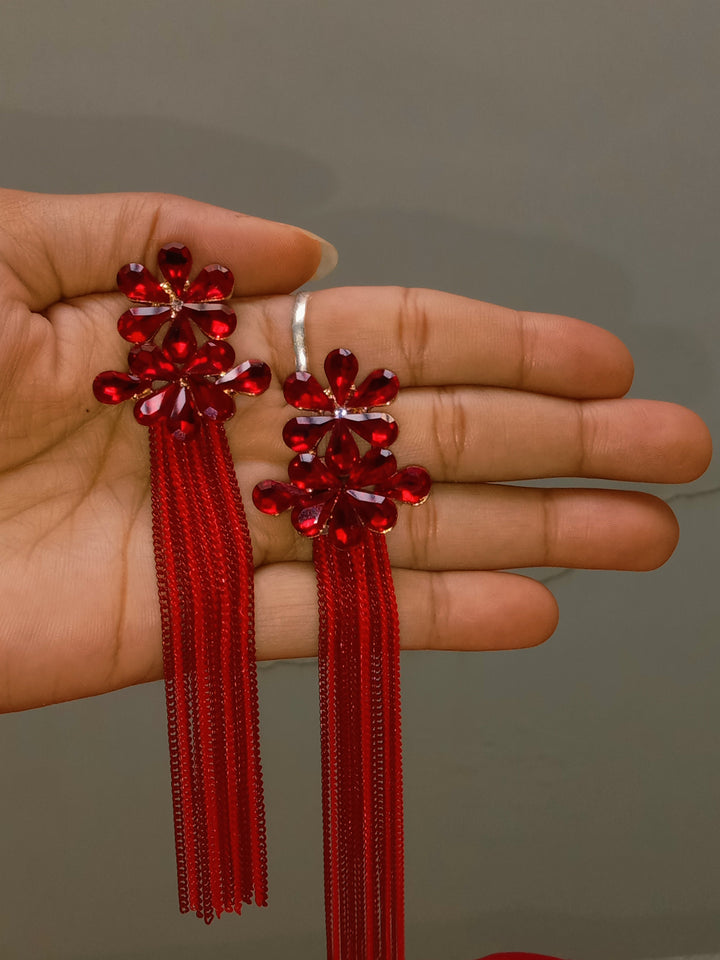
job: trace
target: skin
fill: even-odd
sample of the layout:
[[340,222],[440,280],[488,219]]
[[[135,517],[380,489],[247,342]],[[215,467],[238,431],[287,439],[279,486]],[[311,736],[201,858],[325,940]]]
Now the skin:
[[[285,479],[290,453],[281,440],[282,425],[292,414],[282,400],[281,384],[294,367],[289,327],[293,290],[313,276],[323,253],[317,239],[300,230],[175,197],[145,194],[67,197],[0,191],[0,313],[3,331],[0,385],[0,710],[13,711],[104,692],[161,677],[161,635],[154,574],[146,430],[134,422],[130,402],[111,409],[94,401],[91,379],[103,369],[126,369],[127,346],[114,327],[128,301],[114,289],[117,267],[136,259],[155,271],[157,249],[173,239],[188,243],[198,267],[220,261],[235,272],[238,330],[230,339],[239,359],[264,358],[273,369],[273,385],[261,399],[238,398],[236,415],[227,428],[255,548],[258,658],[310,656],[316,652],[317,614],[310,544],[293,533],[288,517],[268,518],[251,507],[251,487],[262,478]],[[422,463],[436,481],[429,501],[417,508],[401,508],[399,523],[388,539],[405,647],[486,651],[533,646],[549,638],[557,623],[556,601],[542,584],[502,569],[541,566],[649,570],[667,561],[679,532],[673,512],[661,499],[633,490],[511,487],[501,481],[568,477],[683,484],[703,474],[711,455],[708,431],[697,415],[675,404],[624,398],[633,377],[632,359],[614,335],[576,319],[521,312],[433,291],[367,287],[316,292],[308,306],[307,335],[311,369],[323,382],[322,359],[335,346],[349,347],[360,358],[360,377],[379,365],[395,370],[403,388],[391,411],[401,427],[394,449],[399,465]]]

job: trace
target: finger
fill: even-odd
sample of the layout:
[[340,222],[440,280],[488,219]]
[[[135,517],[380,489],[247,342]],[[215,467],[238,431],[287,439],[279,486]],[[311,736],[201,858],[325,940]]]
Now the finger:
[[[398,570],[394,572],[400,624],[401,645],[405,649],[482,650],[523,648],[539,644],[551,635],[557,624],[557,605],[551,593],[537,581],[513,574],[490,572],[429,572]],[[314,570],[311,564],[276,564],[260,568],[256,574],[256,631],[258,660],[315,656],[317,652],[318,619]]]
[[0,190],[0,255],[21,283],[14,292],[34,310],[41,310],[51,303],[87,294],[115,290],[117,269],[129,261],[139,261],[154,272],[159,248],[169,241],[182,241],[191,249],[196,269],[210,263],[222,263],[234,272],[237,296],[291,291],[320,272],[325,275],[338,259],[332,246],[300,228],[259,219],[181,197],[161,194],[137,193],[82,196],[57,196]]
[[[419,507],[399,510],[399,519],[387,544],[394,567],[434,570],[479,570],[550,566],[603,569],[650,570],[666,562],[678,542],[678,525],[673,513],[664,501],[641,492],[577,489],[536,489],[489,484],[465,485],[436,484],[428,500]],[[264,517],[255,527],[255,539],[263,562],[275,562],[294,554],[300,559],[310,560],[311,542],[295,533],[287,518]]]
[[[608,331],[573,318],[518,311],[432,290],[372,287],[329,289],[311,294],[305,322],[311,371],[320,377],[324,358],[331,349],[345,346],[357,355],[364,371],[387,366],[399,376],[402,385],[485,384],[580,398],[621,396],[630,388],[633,372],[632,358],[624,344]],[[275,351],[275,369],[283,378],[295,368],[289,329],[293,301],[283,298],[273,298],[244,305],[248,327],[254,325]]]
[[[416,464],[426,467],[434,481],[478,482],[560,477],[585,477],[635,482],[683,483],[698,478],[706,468],[711,456],[711,439],[707,427],[697,415],[683,407],[668,402],[628,399],[589,401],[575,401],[508,390],[460,387],[401,391],[399,399],[389,408],[399,425],[399,437],[392,447],[399,465]],[[265,470],[277,463],[287,463],[293,455],[280,440],[284,422],[296,411],[283,404],[278,387],[264,402],[266,418],[261,429],[254,427],[251,417],[238,416],[226,426],[236,456],[265,461]]]
[[399,424],[399,437],[393,449],[400,464],[417,463],[426,466],[434,480],[467,481],[491,481],[554,477],[586,477],[638,482],[683,483],[697,478],[706,469],[712,452],[708,428],[697,415],[682,407],[668,402],[628,399],[580,402],[513,391],[476,388],[451,388],[442,391],[424,390],[404,391],[391,411]]

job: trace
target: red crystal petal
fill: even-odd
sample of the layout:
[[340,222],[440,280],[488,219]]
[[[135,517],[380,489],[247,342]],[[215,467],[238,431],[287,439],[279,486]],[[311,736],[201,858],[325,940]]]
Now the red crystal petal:
[[180,389],[177,384],[170,384],[146,398],[137,402],[134,409],[134,415],[138,422],[145,425],[150,425],[164,419],[168,414]]
[[298,454],[288,466],[288,476],[292,483],[302,490],[315,491],[331,490],[340,486],[337,478],[326,466],[322,459],[311,453]]
[[397,521],[397,508],[391,499],[378,495],[356,490],[348,490],[347,494],[354,502],[354,506],[359,517],[369,528],[378,533],[385,533],[392,529]]
[[222,388],[211,382],[199,380],[192,383],[192,393],[195,404],[202,416],[214,421],[223,422],[231,418],[235,412],[235,403],[231,396],[224,392]]
[[237,324],[237,319],[233,310],[224,303],[185,303],[181,311],[181,315],[196,323],[205,335],[212,339],[224,339],[234,332]]
[[196,433],[198,426],[198,414],[194,404],[191,392],[181,387],[177,392],[174,403],[167,416],[166,427],[171,434],[177,441],[185,441],[189,439]]
[[266,480],[257,484],[253,490],[252,496],[254,504],[258,510],[266,514],[276,516],[285,511],[295,504],[298,498],[298,490],[290,484],[273,480]]
[[352,435],[345,425],[344,420],[335,420],[330,435],[325,455],[326,463],[339,475],[348,475],[360,458],[358,447]]
[[330,352],[326,357],[324,368],[327,379],[334,396],[339,406],[344,406],[349,392],[354,383],[358,369],[358,362],[355,356],[348,350],[341,348]]
[[121,292],[125,294],[130,300],[148,303],[161,304],[170,302],[169,295],[152,275],[146,267],[138,263],[129,263],[122,267],[117,275],[117,284]]
[[185,367],[185,373],[195,376],[207,376],[224,374],[232,368],[235,360],[235,354],[233,348],[227,343],[209,340],[200,345],[197,352]]
[[166,306],[140,306],[131,308],[120,317],[117,324],[118,331],[123,338],[132,343],[143,343],[151,339],[159,329],[171,316],[171,309]]
[[380,447],[387,447],[397,439],[398,429],[396,421],[386,413],[365,413],[363,414],[349,414],[342,419],[348,427],[373,446]]
[[128,360],[128,365],[131,372],[138,377],[151,381],[156,380],[171,380],[176,378],[176,370],[174,366],[164,355],[160,348],[154,344],[143,344],[134,347],[129,351]]
[[293,451],[301,453],[313,451],[335,421],[330,417],[298,417],[288,421],[283,430],[283,440]]
[[158,266],[163,276],[177,296],[181,297],[192,266],[192,257],[188,248],[182,243],[173,242],[163,246],[158,253]]
[[111,405],[117,404],[134,397],[149,386],[148,382],[143,383],[139,377],[115,371],[104,371],[96,376],[93,382],[93,392],[96,399],[103,403]]
[[217,384],[225,390],[232,392],[242,393],[249,396],[257,396],[266,391],[271,381],[271,371],[266,363],[256,360],[248,360],[235,367],[218,379]]
[[337,546],[347,548],[358,545],[363,536],[363,521],[359,516],[353,501],[346,493],[342,493],[338,499],[328,524],[328,536]]
[[418,504],[424,501],[429,494],[431,486],[431,479],[428,473],[424,468],[417,466],[409,466],[398,472],[379,488],[378,492],[401,502],[411,504]]
[[382,482],[393,476],[397,469],[396,459],[390,450],[382,448],[371,448],[353,467],[350,472],[348,483],[352,488],[371,486]]
[[323,493],[305,497],[292,509],[291,521],[295,529],[305,537],[316,537],[322,532],[331,516],[337,499],[337,493]]
[[183,299],[186,304],[191,302],[195,303],[209,301],[215,301],[227,299],[232,295],[234,284],[234,278],[232,272],[227,268],[218,264],[212,264],[203,268],[192,282]]
[[318,380],[309,372],[298,371],[289,375],[286,380],[283,389],[285,399],[288,404],[298,409],[314,411],[334,411],[335,403],[327,396]]
[[181,314],[174,319],[164,337],[162,347],[165,354],[172,362],[183,364],[188,362],[195,354],[197,350],[197,341],[191,323]]
[[367,408],[386,405],[396,398],[399,388],[399,380],[393,372],[385,369],[378,369],[371,372],[355,391],[348,397],[348,406],[352,408]]

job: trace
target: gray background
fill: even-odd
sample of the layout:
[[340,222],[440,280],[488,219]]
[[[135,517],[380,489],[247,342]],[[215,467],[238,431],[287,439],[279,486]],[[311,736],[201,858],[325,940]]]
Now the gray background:
[[[690,0],[406,0],[122,2],[4,0],[0,14],[0,181],[7,186],[53,192],[161,189],[300,224],[336,242],[342,261],[330,283],[397,283],[433,286],[521,308],[569,314],[606,326],[625,340],[638,361],[634,393],[689,404],[716,427],[720,410],[717,301],[719,3]],[[691,488],[664,488],[682,523],[682,542],[666,568],[650,574],[545,571],[561,603],[562,622],[553,640],[535,650],[498,654],[415,653],[404,658],[407,804],[408,960],[466,960],[499,949],[538,950],[584,960],[644,958],[720,951],[718,793],[718,466]],[[261,671],[264,749],[270,822],[272,906],[205,926],[176,914],[162,687],[158,684],[0,719],[0,957],[17,958],[317,959],[324,955],[314,662],[272,664]]]

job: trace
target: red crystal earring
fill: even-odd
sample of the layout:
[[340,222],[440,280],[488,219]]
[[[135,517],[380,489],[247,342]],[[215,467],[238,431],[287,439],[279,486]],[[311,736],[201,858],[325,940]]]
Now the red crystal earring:
[[311,415],[294,417],[285,425],[283,440],[297,454],[288,467],[289,482],[266,480],[254,487],[253,502],[263,512],[274,516],[291,509],[291,522],[299,534],[312,539],[320,609],[319,658],[325,894],[327,952],[329,960],[404,960],[403,824],[398,614],[385,537],[397,521],[397,503],[420,504],[428,497],[431,481],[425,469],[413,465],[399,470],[389,446],[397,438],[397,424],[390,415],[371,409],[389,404],[400,389],[397,377],[385,368],[372,371],[357,387],[358,361],[347,349],[334,350],[327,356],[324,367],[329,386],[326,390],[307,370],[304,329],[307,294],[297,296],[292,326],[297,368],[285,381],[284,394],[288,404]]
[[[188,248],[172,242],[158,252],[159,281],[140,263],[129,263],[118,272],[118,286],[133,304],[118,320],[119,334],[133,345],[128,354],[128,372],[106,371],[96,376],[93,387],[96,398],[107,405],[133,399],[135,419],[149,428],[149,440],[154,549],[160,606],[180,911],[194,911],[208,923],[223,911],[240,912],[243,903],[267,901],[265,821],[260,759],[257,685],[254,637],[252,551],[243,506],[223,423],[235,414],[234,394],[257,396],[266,390],[272,377],[266,364],[254,360],[235,365],[234,349],[225,340],[235,329],[236,317],[228,302],[235,284],[230,269],[213,263],[191,279],[192,261]],[[156,341],[165,326],[161,345]]]

